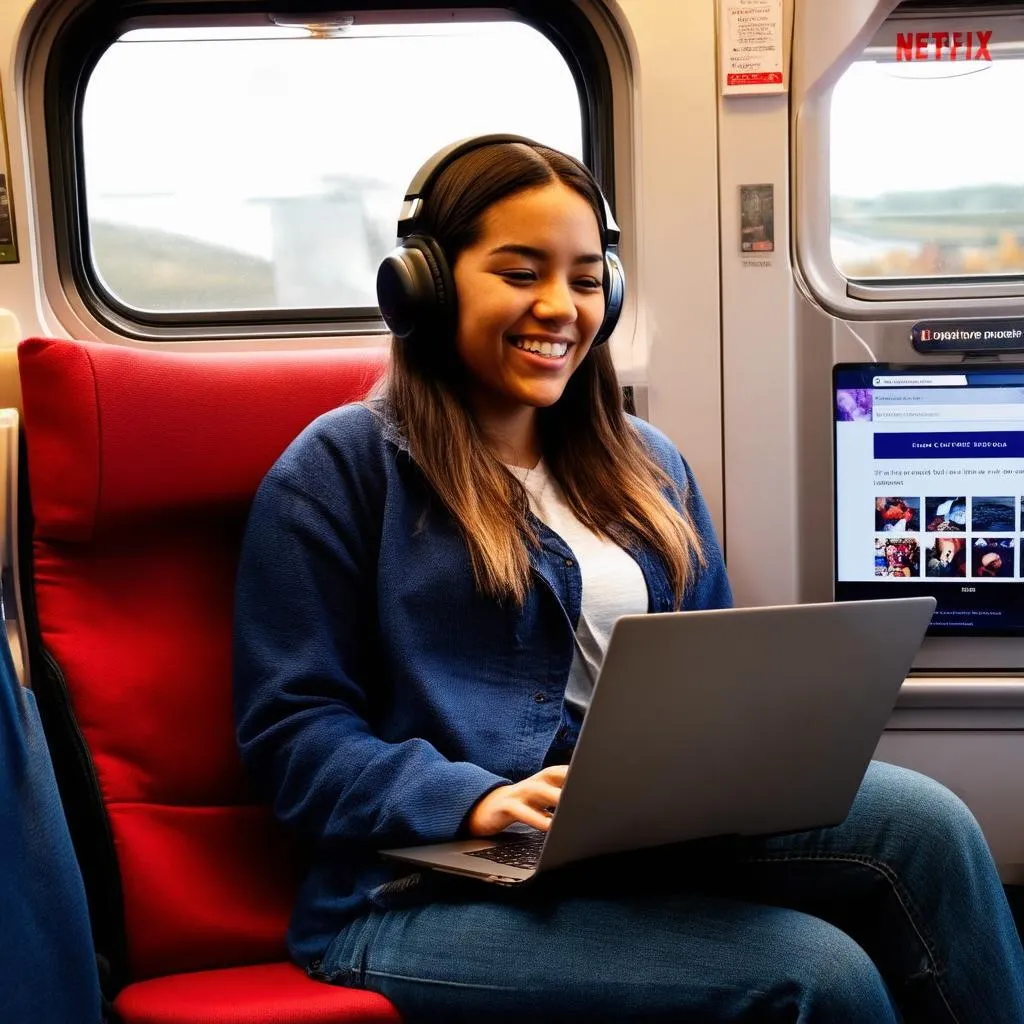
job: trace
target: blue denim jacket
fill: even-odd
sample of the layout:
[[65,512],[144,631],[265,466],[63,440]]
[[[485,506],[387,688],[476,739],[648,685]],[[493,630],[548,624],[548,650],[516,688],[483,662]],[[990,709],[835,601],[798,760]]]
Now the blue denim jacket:
[[[563,704],[580,610],[582,580],[573,553],[561,538],[534,518],[541,546],[530,554],[534,582],[522,607],[481,596],[476,589],[467,548],[455,524],[420,473],[404,441],[382,411],[355,404],[332,411],[310,425],[272,467],[255,497],[241,553],[235,609],[234,694],[237,735],[245,765],[279,818],[307,837],[311,860],[288,933],[291,952],[303,964],[318,956],[345,923],[366,908],[376,889],[408,870],[377,857],[377,848],[456,839],[471,807],[490,789],[532,775],[548,763],[567,760],[581,725]],[[707,510],[688,466],[665,436],[642,420],[631,420],[656,460],[679,485],[702,543],[707,564],[695,575],[682,603],[685,610],[729,606],[732,596]],[[674,610],[670,584],[661,559],[643,547],[631,551],[647,582],[650,613]]]

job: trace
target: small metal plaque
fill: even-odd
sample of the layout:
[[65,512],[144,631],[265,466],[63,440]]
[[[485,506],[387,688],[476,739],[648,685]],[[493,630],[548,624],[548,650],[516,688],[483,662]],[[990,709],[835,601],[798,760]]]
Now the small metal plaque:
[[740,247],[743,253],[774,252],[774,188],[772,184],[740,185],[741,227]]

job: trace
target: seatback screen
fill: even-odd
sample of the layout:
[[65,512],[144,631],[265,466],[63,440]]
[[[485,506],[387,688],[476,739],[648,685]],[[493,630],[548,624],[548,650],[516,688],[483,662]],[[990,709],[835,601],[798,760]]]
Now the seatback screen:
[[838,364],[834,369],[835,593],[837,601],[929,593],[939,602],[928,633],[934,636],[1024,636],[1024,567],[1020,551],[1024,525],[1024,367],[992,366],[959,367],[881,364]]

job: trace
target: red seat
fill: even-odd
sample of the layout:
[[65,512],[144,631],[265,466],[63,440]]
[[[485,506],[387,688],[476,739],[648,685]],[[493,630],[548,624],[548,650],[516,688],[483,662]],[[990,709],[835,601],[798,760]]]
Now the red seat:
[[383,368],[383,352],[367,350],[211,353],[34,339],[19,346],[32,529],[29,543],[23,529],[21,574],[26,597],[31,670],[89,896],[97,949],[107,962],[115,1011],[126,1024],[302,1024],[399,1020],[396,1010],[382,997],[316,983],[287,961],[284,938],[301,856],[247,787],[234,739],[231,701],[232,600],[237,554],[249,501],[270,464],[311,419],[337,405],[363,397]]

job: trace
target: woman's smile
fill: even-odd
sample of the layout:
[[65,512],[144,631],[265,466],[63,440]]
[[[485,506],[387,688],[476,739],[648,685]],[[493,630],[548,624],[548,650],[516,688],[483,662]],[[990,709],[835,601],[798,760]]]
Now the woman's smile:
[[541,360],[540,365],[546,365],[553,368],[561,368],[572,345],[572,341],[561,337],[530,333],[508,335],[507,340],[515,347],[528,356]]

